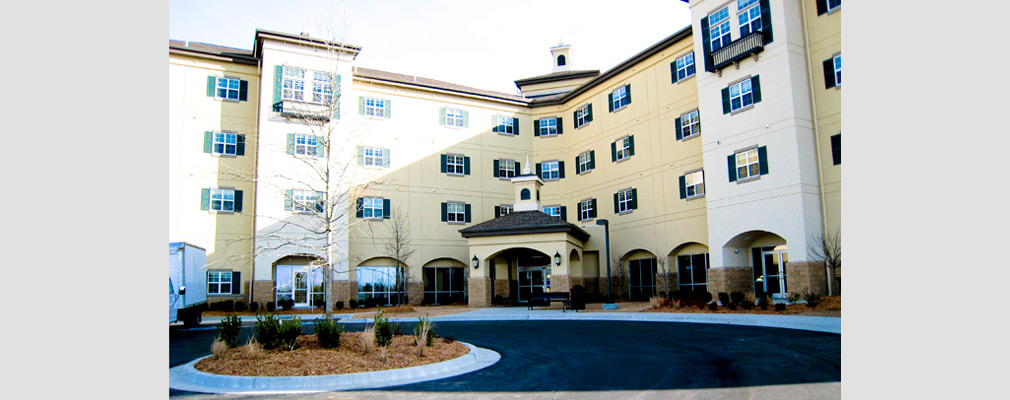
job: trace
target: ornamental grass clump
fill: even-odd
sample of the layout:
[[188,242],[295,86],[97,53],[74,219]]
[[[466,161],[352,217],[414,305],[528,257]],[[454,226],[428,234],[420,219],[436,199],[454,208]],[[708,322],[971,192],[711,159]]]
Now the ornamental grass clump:
[[434,338],[438,336],[433,325],[430,321],[426,313],[426,317],[419,317],[419,321],[414,330],[414,345],[416,349],[416,353],[418,357],[423,357],[425,347],[430,347],[434,345]]
[[228,344],[224,341],[218,338],[212,342],[211,349],[212,355],[214,359],[219,359],[223,357],[229,348]]
[[314,321],[314,330],[321,348],[334,348],[339,347],[340,341],[340,337],[343,332],[343,327],[330,317],[321,320],[317,318]]
[[241,326],[241,320],[234,314],[228,314],[217,327],[217,338],[225,343],[230,348],[238,347],[238,336]]
[[656,309],[660,308],[663,304],[663,298],[661,297],[656,297],[654,296],[649,299],[650,308],[655,309]]
[[264,355],[264,351],[262,346],[258,343],[255,337],[250,337],[246,344],[242,348],[242,353],[245,358],[254,360],[260,358]]
[[376,340],[375,329],[374,325],[370,326],[366,326],[362,333],[359,336],[359,340],[362,346],[364,355],[371,354],[375,349],[375,344]]

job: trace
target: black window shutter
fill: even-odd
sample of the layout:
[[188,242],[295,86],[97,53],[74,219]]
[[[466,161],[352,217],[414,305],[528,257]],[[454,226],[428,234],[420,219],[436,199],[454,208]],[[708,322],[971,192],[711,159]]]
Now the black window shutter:
[[831,144],[833,165],[839,165],[841,162],[841,144],[840,133],[835,135],[831,136]]
[[614,214],[618,214],[620,212],[619,209],[619,204],[618,193],[616,193],[613,195],[614,203]]
[[597,203],[595,198],[590,200],[591,208],[591,209],[589,213],[590,218],[596,218],[597,216]]
[[614,111],[613,104],[613,92],[612,92],[608,94],[608,104],[609,112],[613,112]]
[[595,151],[591,149],[589,156],[589,160],[588,169],[590,169],[590,170],[595,168]]
[[441,221],[443,222],[447,222],[447,203],[443,202],[442,204],[441,202]]
[[626,104],[630,104],[632,101],[631,97],[631,93],[630,84],[626,84],[625,87],[626,100]]
[[682,131],[681,123],[682,119],[679,117],[675,119],[675,135],[677,140],[681,140],[683,138]]
[[711,43],[708,19],[707,15],[701,19],[701,28],[703,43],[703,57],[705,66],[705,70],[711,72],[714,70],[714,66],[711,55]]
[[638,189],[635,188],[631,189],[631,209],[637,209],[638,207],[637,194],[637,190]]
[[237,134],[236,147],[236,156],[244,156],[245,148],[245,135],[243,135],[239,134],[238,136]]
[[686,181],[685,176],[680,176],[679,178],[680,198],[681,199],[687,198],[686,193]]
[[208,97],[215,97],[216,83],[216,77],[212,76],[208,76],[207,83],[207,89],[206,93]]
[[515,162],[514,172],[514,176],[519,176],[520,171],[521,169],[520,167],[521,163],[517,161],[518,162]]
[[517,117],[514,117],[513,120],[513,134],[515,135],[519,135],[519,122]]
[[559,177],[559,179],[561,179],[565,178],[565,174],[564,161],[558,161]]
[[315,208],[316,212],[321,214],[325,212],[325,194],[322,192],[316,192],[317,196],[317,200],[315,204]]
[[535,120],[534,123],[534,136],[536,137],[540,136],[540,120]]
[[447,172],[447,168],[446,167],[447,163],[446,154],[442,154],[441,157],[441,167],[440,171],[443,173],[445,173]]
[[762,31],[763,41],[763,46],[767,46],[769,44],[773,41],[772,27],[772,23],[770,15],[771,14],[769,2],[768,0],[758,0],[761,8]]
[[722,103],[723,113],[726,114],[730,113],[731,109],[730,106],[730,102],[729,87],[721,89],[722,99]]
[[464,175],[469,175],[470,173],[470,157],[464,157]]
[[241,293],[241,271],[232,271],[231,294],[237,295]]
[[493,160],[493,177],[500,177],[499,170],[499,160]]
[[579,174],[585,171],[586,170],[583,170],[580,162],[579,161],[579,156],[576,156],[574,165],[576,165],[576,173]]
[[768,174],[768,166],[766,146],[762,146],[758,148],[759,169],[760,175],[764,175]]
[[467,224],[471,222],[471,205],[469,204],[465,204],[464,206],[465,210],[464,215],[465,213],[464,220]]
[[389,199],[383,199],[383,219],[389,219],[391,214],[391,200]]
[[836,86],[835,77],[833,58],[830,58],[822,62],[823,69],[823,73],[825,84],[825,88],[828,89],[832,88]]
[[242,80],[240,81],[239,100],[242,101],[247,101],[248,85],[248,81]]
[[578,122],[578,118],[577,116],[578,110],[574,111],[573,112],[573,116],[572,118],[573,124],[577,125],[575,127],[575,128],[579,128],[579,126],[577,126]]
[[363,200],[362,198],[358,198],[357,200],[356,198],[356,214],[355,214],[357,218],[363,218]]
[[672,83],[676,83],[678,80],[677,69],[676,64],[676,60],[672,62],[671,61],[670,67],[672,79]]
[[755,104],[761,102],[761,91],[760,84],[759,75],[754,75],[751,79],[753,98],[753,101]]
[[826,13],[827,11],[827,0],[816,0],[817,14],[817,15],[821,15]]
[[558,134],[562,134],[563,132],[563,121],[562,117],[557,117],[556,121],[557,127],[557,132]]
[[587,122],[592,122],[593,120],[592,103],[591,103],[589,104],[588,105],[588,111]]
[[616,142],[612,142],[611,144],[612,162],[616,162]]
[[536,163],[535,166],[535,171],[537,176],[542,178],[542,168],[541,163]]
[[566,206],[561,206],[560,209],[560,218],[563,220],[567,221],[567,219]]
[[494,213],[493,218],[495,218],[501,215],[501,207],[499,206],[494,206]]
[[727,157],[728,163],[728,172],[729,182],[736,182],[737,178],[735,159],[735,154],[734,154]]
[[234,193],[234,212],[241,212],[243,208],[242,209],[243,197],[243,191],[239,190],[235,190]]
[[631,156],[635,155],[634,136],[632,135],[628,137],[629,147],[629,155]]

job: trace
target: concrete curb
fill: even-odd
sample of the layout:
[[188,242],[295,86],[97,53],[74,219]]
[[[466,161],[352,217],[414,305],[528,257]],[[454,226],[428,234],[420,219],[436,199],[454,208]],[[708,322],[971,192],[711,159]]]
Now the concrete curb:
[[207,393],[279,394],[286,393],[307,393],[348,390],[381,388],[428,381],[455,376],[479,370],[497,363],[501,357],[497,352],[460,342],[470,348],[470,353],[455,359],[422,366],[382,371],[306,377],[251,377],[219,375],[197,371],[194,366],[201,359],[169,369],[169,387],[173,389]]

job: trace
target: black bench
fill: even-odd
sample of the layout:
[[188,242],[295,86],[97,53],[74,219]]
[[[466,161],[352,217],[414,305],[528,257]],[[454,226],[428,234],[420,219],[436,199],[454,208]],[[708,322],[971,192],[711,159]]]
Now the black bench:
[[570,294],[566,292],[557,292],[555,293],[545,293],[533,295],[533,296],[528,303],[529,310],[532,310],[534,306],[543,306],[541,305],[549,306],[551,302],[562,302],[564,306],[563,310],[568,309],[570,304]]

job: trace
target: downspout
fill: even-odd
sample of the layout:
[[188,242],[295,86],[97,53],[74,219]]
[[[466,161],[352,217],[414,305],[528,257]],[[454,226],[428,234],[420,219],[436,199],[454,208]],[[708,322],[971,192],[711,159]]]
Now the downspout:
[[[822,237],[825,237],[827,228],[826,205],[823,183],[824,181],[822,164],[820,158],[821,144],[820,146],[816,98],[815,94],[813,74],[810,57],[811,57],[809,34],[807,21],[805,0],[800,0],[801,6],[801,20],[803,25],[804,43],[806,58],[806,66],[808,74],[808,86],[811,104],[811,114],[815,147],[815,161],[817,166],[819,199],[822,223]],[[833,295],[833,288],[832,282],[833,278],[831,268],[825,263],[827,287],[829,296]]]
[[254,194],[252,197],[252,230],[251,234],[252,256],[252,262],[250,283],[249,290],[249,303],[251,304],[254,300],[255,264],[255,244],[256,246],[255,235],[257,231],[256,225],[257,223],[256,216],[256,195],[259,189],[256,187],[258,180],[254,178],[258,173],[259,149],[260,133],[259,129],[260,123],[259,117],[261,104],[260,99],[263,84],[262,80],[262,55],[257,61],[257,76],[260,80],[256,94],[255,123],[254,128],[256,135],[256,140],[253,175],[253,190]]

